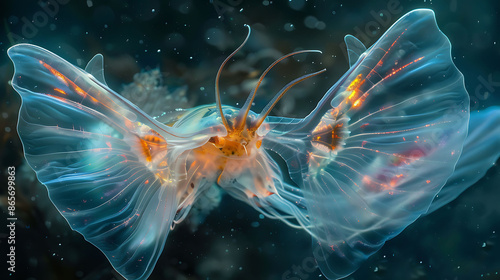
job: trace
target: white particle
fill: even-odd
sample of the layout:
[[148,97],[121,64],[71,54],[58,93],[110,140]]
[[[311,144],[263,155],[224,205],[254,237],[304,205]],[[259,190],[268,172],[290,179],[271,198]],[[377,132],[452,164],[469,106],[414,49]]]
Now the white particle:
[[286,31],[293,31],[295,28],[295,26],[291,23],[285,23],[284,28]]

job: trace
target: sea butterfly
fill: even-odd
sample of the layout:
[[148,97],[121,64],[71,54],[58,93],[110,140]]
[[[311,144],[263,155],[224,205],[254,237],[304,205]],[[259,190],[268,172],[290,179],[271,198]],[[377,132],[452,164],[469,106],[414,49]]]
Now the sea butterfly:
[[243,44],[223,62],[216,76],[215,89],[215,104],[200,106],[172,114],[167,123],[161,123],[109,88],[104,80],[102,55],[96,55],[83,70],[40,47],[28,44],[15,45],[7,51],[16,69],[11,85],[22,97],[18,123],[18,132],[23,144],[26,159],[48,191],[51,200],[70,225],[104,253],[116,271],[128,279],[148,279],[161,253],[170,230],[184,219],[199,195],[215,185],[269,217],[278,219],[293,227],[305,229],[312,237],[313,254],[322,273],[329,279],[343,278],[356,270],[364,260],[422,215],[449,202],[480,178],[500,155],[500,109],[495,107],[470,115],[469,100],[462,75],[452,62],[450,42],[437,26],[432,10],[420,9],[404,15],[368,49],[352,35],[345,36],[350,68],[324,95],[314,110],[303,119],[269,116],[272,108],[292,86],[325,70],[299,77],[287,84],[259,114],[252,112],[251,106],[260,84],[272,67],[285,58],[308,51],[299,51],[283,56],[264,71],[242,108],[221,105],[218,82],[223,67]]

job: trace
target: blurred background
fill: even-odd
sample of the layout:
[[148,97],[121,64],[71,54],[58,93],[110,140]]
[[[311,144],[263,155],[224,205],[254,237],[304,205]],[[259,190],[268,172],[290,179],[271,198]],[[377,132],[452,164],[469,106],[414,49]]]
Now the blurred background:
[[[246,37],[245,23],[252,27],[252,34],[248,43],[223,72],[221,78],[222,100],[224,104],[236,106],[244,101],[261,72],[278,56],[301,49],[318,49],[324,53],[297,56],[275,67],[266,80],[255,101],[256,112],[263,107],[281,87],[298,76],[325,68],[327,72],[294,87],[272,113],[279,116],[302,117],[311,111],[323,95],[348,68],[343,36],[351,33],[369,47],[400,17],[415,8],[430,8],[435,11],[439,28],[451,39],[454,62],[464,75],[473,111],[500,104],[500,15],[500,1],[491,1],[374,0],[350,1],[289,0],[285,1],[215,0],[208,1],[180,0],[169,1],[151,0],[138,1],[56,0],[26,1],[3,0],[0,4],[0,11],[3,28],[0,34],[0,170],[2,188],[0,188],[1,223],[6,223],[6,174],[8,166],[16,166],[16,217],[16,273],[8,276],[6,262],[8,228],[0,226],[0,256],[2,279],[121,279],[98,249],[86,242],[80,234],[73,232],[48,199],[47,192],[23,159],[22,146],[16,131],[17,114],[21,99],[8,83],[12,76],[13,67],[5,52],[14,44],[26,42],[42,46],[82,68],[97,53],[104,54],[106,80],[111,88],[121,93],[153,116],[177,108],[185,108],[214,102],[214,80],[219,65]],[[172,232],[150,279],[281,279],[286,272],[301,266],[311,256],[310,237],[303,231],[292,229],[277,221],[266,219],[247,205],[216,192],[211,203],[197,208],[191,218]],[[500,279],[500,168],[497,163],[484,178],[447,206],[418,220],[387,244],[347,279]],[[318,269],[292,279],[325,279]]]

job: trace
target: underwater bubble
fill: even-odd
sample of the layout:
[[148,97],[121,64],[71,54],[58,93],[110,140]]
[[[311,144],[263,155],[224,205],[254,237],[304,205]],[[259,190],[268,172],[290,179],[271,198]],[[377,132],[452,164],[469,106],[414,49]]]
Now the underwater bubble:
[[2,112],[2,116],[5,120],[8,116],[8,113],[6,112]]
[[312,16],[308,16],[304,19],[304,23],[306,27],[312,29],[316,28],[316,25],[318,21],[316,17]]
[[255,221],[256,222],[252,222],[251,225],[252,227],[256,228],[260,226],[260,223]]
[[11,131],[11,128],[9,127],[5,127],[5,132],[7,132],[7,133]]
[[259,218],[262,219],[266,218],[265,217],[263,214],[259,214]]
[[265,0],[261,3],[265,6],[267,6],[271,3],[269,1]]
[[185,44],[185,40],[184,36],[179,33],[173,32],[175,33],[171,33],[168,35],[167,36],[165,40],[165,45],[172,48],[180,48],[184,46]]
[[305,1],[303,0],[289,0],[288,3],[290,7],[291,8],[298,11],[302,9],[305,5]]
[[293,31],[295,28],[295,26],[291,23],[285,23],[284,28],[286,31]]
[[192,7],[192,1],[190,0],[175,0],[173,1],[169,1],[169,5],[171,5],[174,9],[183,14],[188,14],[190,11]]
[[224,32],[223,33],[220,29],[214,28],[209,28],[205,33],[206,42],[211,45],[216,47],[221,50],[222,50],[226,47],[227,43],[227,38]]
[[92,0],[88,0],[86,1],[88,8],[89,6],[89,8],[93,6],[93,1]]
[[326,26],[326,24],[322,21],[318,21],[315,26],[318,30],[324,30]]

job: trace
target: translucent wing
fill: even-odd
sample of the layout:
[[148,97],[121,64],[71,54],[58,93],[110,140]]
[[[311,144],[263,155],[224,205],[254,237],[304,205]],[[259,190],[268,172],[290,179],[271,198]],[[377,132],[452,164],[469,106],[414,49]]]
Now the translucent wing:
[[366,51],[366,48],[362,42],[360,41],[355,37],[351,35],[347,35],[346,37],[345,35],[344,41],[345,41],[348,53],[349,65],[350,67],[354,65],[362,54]]
[[290,124],[269,122],[259,133],[266,134],[262,145],[280,155],[287,163],[291,178],[302,191],[311,225],[315,256],[322,271],[328,279],[342,278],[356,270],[360,263],[379,249],[386,241],[399,233],[428,209],[433,199],[451,174],[460,155],[467,132],[469,101],[461,73],[455,67],[451,58],[449,41],[438,28],[432,10],[421,9],[410,12],[395,23],[374,45],[361,55],[357,61],[341,79],[326,94],[312,113],[299,123]]
[[11,84],[23,99],[19,116],[18,131],[23,144],[27,161],[36,172],[39,180],[47,186],[51,200],[72,227],[103,252],[117,271],[125,277],[133,279],[146,279],[150,274],[162,250],[180,203],[186,195],[187,181],[185,164],[187,151],[204,143],[208,139],[202,134],[198,136],[181,135],[179,130],[167,127],[150,118],[139,109],[105,86],[102,71],[102,57],[94,58],[89,65],[94,73],[100,73],[99,80],[48,51],[34,45],[22,44],[10,48],[8,53],[15,66],[15,73]]
[[104,63],[102,54],[96,54],[89,62],[86,67],[85,71],[90,74],[94,77],[101,83],[104,85],[108,85],[105,81],[104,74]]
[[453,173],[436,197],[430,207],[427,214],[431,213],[453,200],[469,187],[475,183],[485,175],[487,170],[493,165],[500,156],[500,107],[494,106],[479,112],[472,112],[470,118],[468,134],[460,157]]

